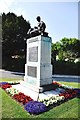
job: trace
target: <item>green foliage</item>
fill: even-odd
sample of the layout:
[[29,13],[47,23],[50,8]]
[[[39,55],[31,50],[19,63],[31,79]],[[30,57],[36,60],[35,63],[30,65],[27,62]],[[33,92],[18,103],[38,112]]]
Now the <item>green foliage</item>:
[[18,17],[13,13],[9,13],[7,14],[3,13],[2,16],[2,34],[3,38],[2,42],[3,48],[3,55],[5,54],[9,56],[15,55],[18,54],[22,55],[21,54],[21,53],[24,54],[24,52],[23,52],[24,50],[21,50],[25,48],[25,43],[24,38],[26,38],[26,34],[30,27],[29,21],[28,23],[25,19],[24,21],[24,18],[22,16],[18,16]]
[[27,31],[28,31],[30,27],[30,23],[23,18],[23,16],[18,16],[13,13],[10,13],[10,12],[6,14],[4,12],[2,15],[2,38],[3,36],[2,45],[2,49],[3,53],[2,55],[3,63],[3,67],[5,66],[6,68],[6,63],[8,67],[9,65],[7,63],[12,61],[12,56],[15,57],[13,56],[17,56],[17,58],[25,58],[25,46],[26,48],[24,39],[28,36],[25,35],[27,35]]
[[80,51],[79,53],[80,49],[80,40],[79,40],[75,38],[65,38],[67,37],[63,38],[64,39],[60,40],[60,42],[56,42],[55,45],[53,42],[52,47],[52,60],[56,61],[56,56],[58,56],[58,60],[64,61],[68,61],[73,62],[78,58],[80,58]]
[[74,63],[75,62],[66,61],[62,61],[58,60],[60,61],[54,61],[53,64],[53,74],[67,75],[80,75],[80,62]]

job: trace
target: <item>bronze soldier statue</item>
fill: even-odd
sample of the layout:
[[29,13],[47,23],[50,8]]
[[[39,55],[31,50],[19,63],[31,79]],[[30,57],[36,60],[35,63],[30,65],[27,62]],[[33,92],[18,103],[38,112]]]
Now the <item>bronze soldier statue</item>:
[[41,17],[40,16],[36,16],[38,17],[36,18],[38,22],[38,26],[33,28],[30,28],[27,34],[28,38],[33,37],[39,35],[48,36],[48,33],[45,32],[46,26],[46,25],[42,20],[41,22]]

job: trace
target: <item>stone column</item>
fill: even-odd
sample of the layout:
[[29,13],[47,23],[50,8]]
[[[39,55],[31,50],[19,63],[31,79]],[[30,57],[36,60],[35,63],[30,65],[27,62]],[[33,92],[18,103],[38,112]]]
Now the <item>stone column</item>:
[[41,90],[42,86],[51,84],[52,82],[52,72],[51,57],[51,44],[52,42],[51,37],[45,37],[41,35],[31,38],[30,37],[27,41],[27,63],[25,65],[25,73],[24,80],[25,84],[31,86],[29,87],[33,86],[32,87],[31,89],[35,90],[36,87],[38,91],[40,88]]

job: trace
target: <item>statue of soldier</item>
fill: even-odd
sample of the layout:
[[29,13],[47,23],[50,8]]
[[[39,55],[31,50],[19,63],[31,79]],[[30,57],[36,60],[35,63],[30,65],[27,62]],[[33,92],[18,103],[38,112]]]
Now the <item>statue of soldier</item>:
[[36,18],[38,22],[38,26],[33,28],[30,28],[27,34],[28,35],[30,36],[28,37],[38,36],[36,35],[44,34],[46,27],[45,23],[42,21],[41,22],[41,17],[40,16],[36,16],[38,17]]

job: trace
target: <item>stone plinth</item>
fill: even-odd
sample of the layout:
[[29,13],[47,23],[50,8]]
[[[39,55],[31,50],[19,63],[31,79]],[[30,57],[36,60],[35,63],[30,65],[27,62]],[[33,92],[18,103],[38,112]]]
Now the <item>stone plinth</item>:
[[40,36],[32,37],[34,38],[27,39],[27,59],[26,57],[27,61],[26,59],[27,63],[25,65],[25,72],[24,81],[20,84],[24,84],[25,86],[26,87],[27,87],[35,91],[39,92],[43,92],[43,88],[44,90],[43,86],[48,85],[52,83],[52,72],[51,57],[51,43],[52,41],[50,37],[45,37],[41,35]]

